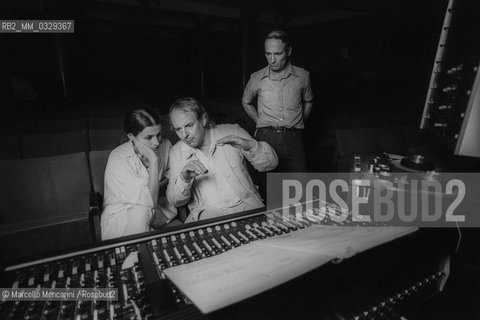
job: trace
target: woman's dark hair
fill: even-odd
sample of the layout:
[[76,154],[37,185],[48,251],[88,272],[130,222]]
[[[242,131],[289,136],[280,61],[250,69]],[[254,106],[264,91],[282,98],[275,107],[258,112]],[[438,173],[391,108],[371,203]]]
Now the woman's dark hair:
[[211,128],[215,126],[215,125],[210,119],[208,114],[203,106],[200,102],[193,98],[189,97],[183,97],[185,98],[180,98],[173,102],[171,106],[170,105],[169,115],[175,110],[180,110],[184,112],[193,112],[196,116],[197,120],[201,120],[204,116],[207,121],[206,128]]
[[161,124],[160,119],[157,113],[153,109],[149,108],[142,108],[140,109],[135,109],[128,112],[125,116],[123,124],[124,130],[126,134],[132,134],[136,136],[147,127]]

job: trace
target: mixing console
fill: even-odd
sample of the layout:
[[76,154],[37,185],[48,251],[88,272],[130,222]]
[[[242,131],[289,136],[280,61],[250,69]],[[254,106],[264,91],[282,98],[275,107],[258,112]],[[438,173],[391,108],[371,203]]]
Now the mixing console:
[[219,254],[251,242],[299,230],[318,224],[333,224],[326,215],[341,210],[333,205],[324,204],[315,209],[304,210],[292,209],[287,219],[283,219],[282,211],[259,212],[247,213],[230,216],[223,220],[218,219],[185,226],[180,229],[152,234],[138,238],[134,237],[103,243],[96,247],[38,260],[9,266],[5,270],[1,287],[8,288],[105,288],[118,290],[118,298],[104,301],[75,299],[70,301],[11,301],[4,298],[0,303],[0,319],[55,319],[59,320],[106,319],[194,318],[201,316],[188,297],[178,290],[166,277],[163,271],[171,267],[192,262]]

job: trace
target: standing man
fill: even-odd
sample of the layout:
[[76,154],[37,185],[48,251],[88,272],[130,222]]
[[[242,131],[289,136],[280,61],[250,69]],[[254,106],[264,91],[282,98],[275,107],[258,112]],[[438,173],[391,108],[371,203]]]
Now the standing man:
[[[265,56],[269,65],[252,74],[243,94],[242,104],[246,112],[255,122],[257,127],[255,138],[260,141],[264,141],[271,145],[277,153],[279,164],[276,171],[281,172],[306,172],[306,160],[303,142],[303,136],[304,124],[310,113],[312,108],[313,93],[311,87],[309,72],[299,67],[293,66],[288,59],[292,52],[292,48],[285,32],[278,30],[269,33],[265,39]],[[252,104],[255,97],[257,97],[257,108]]]

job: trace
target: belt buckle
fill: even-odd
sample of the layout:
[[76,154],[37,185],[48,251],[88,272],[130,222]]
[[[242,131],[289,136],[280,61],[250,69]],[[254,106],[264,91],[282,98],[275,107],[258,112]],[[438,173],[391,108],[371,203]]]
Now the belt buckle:
[[274,131],[279,132],[283,132],[287,131],[287,128],[283,126],[274,126],[273,129],[274,127]]

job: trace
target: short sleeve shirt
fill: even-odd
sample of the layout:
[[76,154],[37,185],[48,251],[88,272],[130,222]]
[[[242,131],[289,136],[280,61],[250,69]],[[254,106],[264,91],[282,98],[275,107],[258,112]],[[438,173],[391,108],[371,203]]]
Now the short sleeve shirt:
[[299,67],[289,64],[281,74],[271,73],[268,66],[252,74],[243,94],[243,101],[250,104],[255,97],[257,97],[257,110],[259,118],[256,125],[258,127],[277,126],[292,127],[304,129],[303,110],[303,103],[308,102],[313,100],[313,95],[309,72]]

